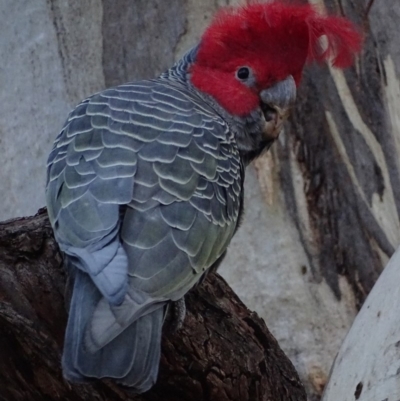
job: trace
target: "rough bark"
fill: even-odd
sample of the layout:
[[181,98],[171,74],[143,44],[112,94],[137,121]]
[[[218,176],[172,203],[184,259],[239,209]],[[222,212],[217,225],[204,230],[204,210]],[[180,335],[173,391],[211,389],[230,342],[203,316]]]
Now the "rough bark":
[[158,384],[145,395],[133,396],[109,381],[95,381],[91,384],[72,385],[63,380],[60,368],[60,358],[67,315],[64,304],[65,275],[63,269],[62,257],[54,240],[46,212],[42,210],[35,217],[18,219],[0,224],[0,399],[9,401],[50,400],[123,400],[130,399],[152,401],[211,401],[306,400],[305,393],[292,364],[283,353],[263,322],[256,314],[249,311],[220,276],[210,274],[203,284],[186,296],[187,314],[183,328],[173,334],[166,332],[163,337],[161,366]]
[[[248,174],[247,216],[233,243],[221,272],[241,298],[265,318],[277,339],[298,370],[311,400],[318,400],[324,388],[332,362],[356,314],[400,241],[399,217],[400,199],[399,161],[400,157],[400,82],[400,38],[398,34],[400,2],[345,0],[312,0],[319,7],[349,18],[359,25],[364,34],[363,49],[352,68],[342,71],[323,65],[311,65],[305,69],[290,122],[271,152],[254,164],[255,171]],[[251,251],[244,254],[241,247],[249,247]]]
[[[397,132],[391,130],[385,115],[384,90],[386,86],[380,64],[384,60],[375,57],[376,45],[364,17],[366,2],[342,1],[340,11],[365,29],[365,41],[362,53],[352,68],[345,71],[314,66],[306,71],[288,133],[289,140],[286,146],[280,147],[281,157],[288,157],[289,152],[294,151],[304,179],[304,193],[308,216],[300,216],[293,181],[286,165],[282,173],[289,179],[284,191],[297,225],[301,226],[301,221],[308,217],[309,231],[302,230],[301,239],[309,256],[310,268],[314,271],[318,270],[337,298],[340,299],[339,275],[345,277],[352,289],[358,307],[362,304],[388,259],[393,253],[399,242],[400,183],[398,173],[398,153],[395,145]],[[326,0],[325,4],[328,9],[335,9],[336,1]]]

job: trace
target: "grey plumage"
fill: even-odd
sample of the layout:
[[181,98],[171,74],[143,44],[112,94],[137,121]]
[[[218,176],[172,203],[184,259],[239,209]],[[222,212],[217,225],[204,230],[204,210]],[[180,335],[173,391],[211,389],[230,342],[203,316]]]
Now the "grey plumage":
[[244,168],[235,135],[227,121],[216,112],[213,102],[205,100],[186,80],[186,71],[196,53],[194,49],[159,79],[127,84],[101,92],[83,101],[70,115],[48,159],[47,203],[49,216],[58,242],[67,259],[74,283],[63,357],[63,371],[67,379],[78,381],[88,378],[111,377],[141,393],[150,388],[156,380],[160,355],[161,331],[165,307],[168,302],[178,300],[199,281],[206,270],[222,257],[237,227],[241,208]]
[[[102,300],[101,296],[88,275],[76,268],[74,286],[64,347],[65,350],[62,361],[64,372],[67,378],[74,381],[81,381],[93,378],[109,377],[118,379],[121,384],[132,386],[139,392],[145,391],[154,384],[157,378],[160,354],[160,347],[154,347],[153,345],[161,342],[161,330],[163,319],[163,310],[159,308],[152,313],[140,317],[111,342],[101,347],[93,346],[95,339],[89,338],[90,333],[87,327],[81,322],[91,322],[96,306]],[[82,375],[83,370],[86,374],[84,379]]]

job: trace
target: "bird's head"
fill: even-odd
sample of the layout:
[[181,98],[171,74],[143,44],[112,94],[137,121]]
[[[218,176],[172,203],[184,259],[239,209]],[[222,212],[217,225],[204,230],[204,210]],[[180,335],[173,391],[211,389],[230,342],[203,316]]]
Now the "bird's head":
[[334,66],[341,68],[348,66],[352,63],[354,54],[361,49],[361,36],[355,27],[345,18],[320,15],[312,5],[293,4],[276,0],[268,3],[254,3],[239,7],[229,7],[220,10],[202,37],[195,60],[190,70],[190,80],[197,89],[210,95],[231,115],[244,118],[257,110],[261,110],[265,119],[264,134],[272,139],[278,134],[289,109],[295,101],[296,89],[300,82],[304,65],[309,62],[331,59]]

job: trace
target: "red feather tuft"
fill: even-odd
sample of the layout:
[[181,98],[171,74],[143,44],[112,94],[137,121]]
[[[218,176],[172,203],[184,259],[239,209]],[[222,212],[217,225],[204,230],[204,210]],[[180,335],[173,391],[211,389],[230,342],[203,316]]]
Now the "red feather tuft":
[[[249,1],[244,7],[229,7],[220,10],[202,37],[198,53],[191,71],[192,75],[191,80],[196,87],[212,95],[231,113],[243,115],[258,106],[258,91],[264,89],[291,74],[299,85],[304,64],[314,61],[320,62],[331,59],[334,66],[342,68],[351,65],[355,53],[361,50],[361,35],[348,19],[332,16],[322,16],[311,5],[291,4],[281,1],[262,3]],[[256,85],[252,88],[247,87],[235,78],[235,71],[242,66],[249,66],[255,74]]]
[[[361,49],[361,34],[355,28],[351,22],[343,18],[333,16],[325,17],[318,16],[308,21],[310,32],[310,43],[308,55],[309,61],[316,60],[320,62],[326,60],[331,59],[334,66],[340,68],[344,68],[349,66],[353,63],[354,54],[358,53]],[[327,48],[321,52],[320,39],[324,35],[326,36]]]

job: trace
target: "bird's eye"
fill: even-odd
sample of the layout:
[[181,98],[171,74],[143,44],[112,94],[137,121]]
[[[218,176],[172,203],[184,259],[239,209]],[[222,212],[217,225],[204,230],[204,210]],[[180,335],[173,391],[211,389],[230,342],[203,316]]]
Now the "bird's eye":
[[250,74],[250,71],[248,67],[241,67],[237,70],[236,74],[237,78],[241,80],[245,80],[249,78]]

